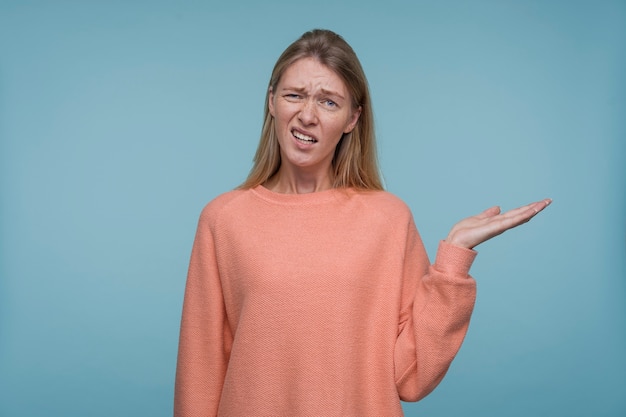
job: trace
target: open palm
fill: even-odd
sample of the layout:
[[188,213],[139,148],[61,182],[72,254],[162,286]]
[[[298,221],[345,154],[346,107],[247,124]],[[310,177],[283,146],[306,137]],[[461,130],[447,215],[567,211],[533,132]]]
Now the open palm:
[[536,202],[502,213],[498,206],[492,207],[475,216],[469,217],[461,221],[454,225],[446,239],[448,243],[470,249],[508,230],[527,222],[544,209],[552,202],[551,198]]

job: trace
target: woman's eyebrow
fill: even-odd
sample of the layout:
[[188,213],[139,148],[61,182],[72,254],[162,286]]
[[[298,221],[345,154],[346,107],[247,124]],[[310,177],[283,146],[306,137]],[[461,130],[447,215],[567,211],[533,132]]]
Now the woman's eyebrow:
[[[329,96],[333,96],[343,100],[345,100],[345,97],[337,91],[329,90],[321,87],[320,92],[324,95]],[[307,89],[305,87],[291,86],[285,86],[281,88],[281,91],[291,91],[299,93],[307,93]]]
[[281,91],[291,91],[301,93],[306,93],[306,88],[304,87],[289,86],[285,86],[281,88]]
[[333,96],[339,98],[343,100],[346,99],[340,93],[335,91],[329,90],[322,88],[321,91],[324,95]]

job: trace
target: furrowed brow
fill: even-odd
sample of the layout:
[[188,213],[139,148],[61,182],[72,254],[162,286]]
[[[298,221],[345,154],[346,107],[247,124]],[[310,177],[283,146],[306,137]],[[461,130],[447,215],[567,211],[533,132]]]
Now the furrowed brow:
[[304,87],[286,86],[281,88],[281,91],[291,91],[299,93],[306,93],[306,89]]
[[342,100],[345,100],[345,97],[344,97],[339,93],[335,91],[325,89],[321,89],[321,91],[324,95],[336,97]]

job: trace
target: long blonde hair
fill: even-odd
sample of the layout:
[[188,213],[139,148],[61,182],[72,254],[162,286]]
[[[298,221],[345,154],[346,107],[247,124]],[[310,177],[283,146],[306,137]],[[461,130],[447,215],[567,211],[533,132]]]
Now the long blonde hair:
[[346,84],[353,101],[352,105],[354,109],[361,108],[361,114],[355,127],[350,133],[344,134],[337,146],[332,163],[334,173],[333,188],[351,187],[364,190],[384,190],[379,169],[371,102],[367,80],[357,56],[348,43],[340,35],[328,30],[316,29],[305,33],[285,50],[275,64],[269,84],[265,101],[264,120],[262,131],[253,166],[245,182],[237,188],[248,189],[264,183],[277,173],[281,163],[280,149],[275,131],[274,120],[269,111],[268,103],[270,90],[275,91],[282,75],[288,67],[300,59],[310,57],[316,59],[339,75]]

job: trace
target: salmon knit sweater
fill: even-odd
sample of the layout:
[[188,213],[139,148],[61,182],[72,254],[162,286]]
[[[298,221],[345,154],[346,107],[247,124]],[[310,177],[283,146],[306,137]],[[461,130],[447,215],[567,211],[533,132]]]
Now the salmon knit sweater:
[[174,415],[178,417],[205,416],[403,416],[400,400],[417,401],[433,390],[443,377],[465,337],[475,299],[475,281],[467,274],[476,252],[441,242],[433,266],[429,261],[407,205],[390,193],[381,191],[331,190],[307,194],[277,194],[261,186],[248,190],[235,190],[222,195],[207,205],[201,214],[191,257],[184,300],[176,378]]

